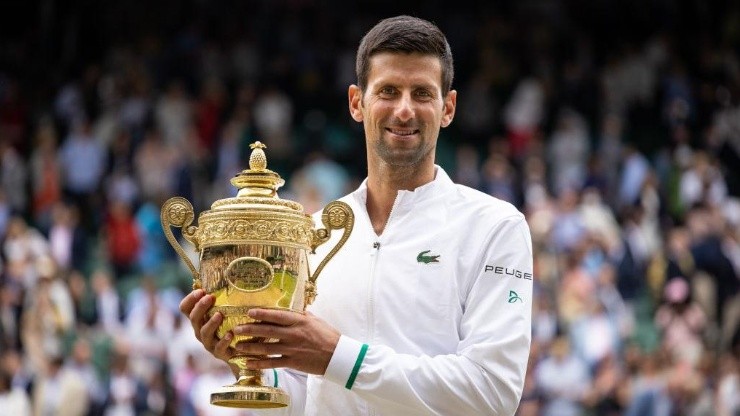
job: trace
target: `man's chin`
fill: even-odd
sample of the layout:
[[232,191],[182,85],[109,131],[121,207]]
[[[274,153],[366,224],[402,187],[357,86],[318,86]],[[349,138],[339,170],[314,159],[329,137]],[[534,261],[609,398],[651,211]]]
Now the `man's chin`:
[[426,151],[419,142],[413,144],[414,140],[408,142],[398,141],[384,141],[378,144],[376,148],[377,153],[388,165],[400,167],[409,167],[417,165],[433,150],[431,149]]
[[380,154],[381,159],[385,161],[388,165],[398,167],[410,167],[418,165],[424,158],[423,154],[416,149],[412,149],[408,150],[396,150],[388,152],[384,152]]

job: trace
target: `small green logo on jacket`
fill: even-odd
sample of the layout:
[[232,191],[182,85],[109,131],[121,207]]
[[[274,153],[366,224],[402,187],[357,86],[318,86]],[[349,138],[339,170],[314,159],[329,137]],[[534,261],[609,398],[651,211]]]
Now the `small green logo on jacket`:
[[523,301],[522,299],[515,291],[511,290],[509,292],[509,296],[508,303],[512,303],[519,302],[523,303]]
[[437,263],[439,262],[438,257],[439,259],[440,255],[427,255],[432,250],[427,250],[422,252],[417,255],[417,262],[426,264],[433,263]]

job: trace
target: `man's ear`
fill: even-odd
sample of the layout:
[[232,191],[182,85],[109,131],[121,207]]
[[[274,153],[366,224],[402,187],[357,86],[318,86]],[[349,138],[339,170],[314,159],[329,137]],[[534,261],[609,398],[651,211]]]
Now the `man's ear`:
[[454,118],[456,106],[456,98],[457,94],[456,90],[450,90],[444,99],[443,115],[441,121],[441,127],[445,127],[449,126]]
[[355,121],[360,122],[364,121],[362,110],[362,90],[356,85],[353,84],[349,86],[348,93],[349,110],[352,117]]

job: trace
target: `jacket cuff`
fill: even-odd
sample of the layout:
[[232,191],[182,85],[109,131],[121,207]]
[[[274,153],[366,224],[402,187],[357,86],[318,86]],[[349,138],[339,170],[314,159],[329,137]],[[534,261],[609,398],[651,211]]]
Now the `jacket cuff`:
[[346,389],[351,389],[358,374],[368,348],[368,345],[346,336],[342,334],[324,374],[324,378],[337,384],[344,385]]

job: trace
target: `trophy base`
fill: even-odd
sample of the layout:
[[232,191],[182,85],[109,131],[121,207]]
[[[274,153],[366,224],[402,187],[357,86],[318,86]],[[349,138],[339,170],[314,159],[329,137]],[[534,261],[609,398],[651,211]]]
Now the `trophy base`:
[[216,392],[211,394],[210,402],[214,405],[235,408],[245,408],[264,409],[284,407],[290,405],[290,398],[282,389],[268,386],[244,386],[236,384],[223,387]]

